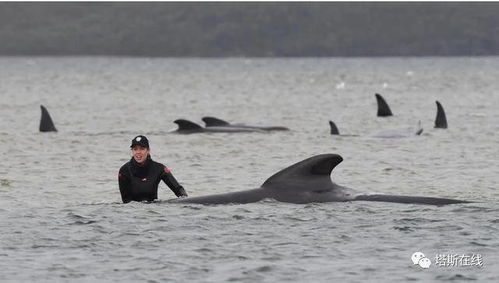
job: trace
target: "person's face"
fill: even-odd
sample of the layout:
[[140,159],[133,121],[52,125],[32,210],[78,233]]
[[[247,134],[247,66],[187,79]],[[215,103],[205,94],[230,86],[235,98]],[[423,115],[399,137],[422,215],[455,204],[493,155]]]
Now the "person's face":
[[132,151],[132,155],[135,161],[140,164],[144,163],[147,159],[147,157],[149,153],[149,148],[143,147],[139,145],[135,145],[131,150]]

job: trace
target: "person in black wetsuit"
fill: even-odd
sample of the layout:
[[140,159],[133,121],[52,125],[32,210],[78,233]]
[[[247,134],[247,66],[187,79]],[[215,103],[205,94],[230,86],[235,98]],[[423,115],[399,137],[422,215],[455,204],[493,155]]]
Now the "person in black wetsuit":
[[174,193],[178,197],[187,197],[187,193],[174,177],[169,169],[161,163],[156,162],[151,159],[148,139],[144,136],[140,135],[133,139],[131,144],[132,158],[120,168],[118,176],[119,187],[123,203],[127,203],[131,201],[152,201],[157,199],[157,192],[159,183],[162,179]]

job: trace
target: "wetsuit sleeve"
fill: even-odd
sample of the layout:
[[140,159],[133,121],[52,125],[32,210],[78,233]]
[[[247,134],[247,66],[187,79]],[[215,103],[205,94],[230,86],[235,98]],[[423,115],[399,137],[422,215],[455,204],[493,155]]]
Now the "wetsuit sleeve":
[[131,182],[130,177],[126,169],[127,168],[122,167],[119,171],[118,176],[119,189],[120,189],[121,196],[123,203],[127,203],[131,201],[132,201],[131,194]]
[[177,181],[173,175],[167,167],[164,167],[161,176],[161,178],[167,185],[175,194],[178,197],[186,197],[188,196],[185,190]]

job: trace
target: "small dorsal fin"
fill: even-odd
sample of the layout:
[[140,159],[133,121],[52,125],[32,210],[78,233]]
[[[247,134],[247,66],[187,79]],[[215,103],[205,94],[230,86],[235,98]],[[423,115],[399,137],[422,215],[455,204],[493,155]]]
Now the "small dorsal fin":
[[375,95],[376,97],[378,109],[377,114],[378,117],[394,116],[393,115],[390,108],[383,97],[380,94],[376,93]]
[[440,128],[445,129],[448,127],[445,112],[442,105],[441,105],[439,101],[436,101],[437,109],[437,113],[435,121],[435,125],[434,128]]
[[40,105],[41,111],[41,118],[39,127],[39,131],[42,132],[57,132],[57,131],[49,113],[46,108],[42,105]]
[[[306,180],[311,179],[317,180],[317,178],[323,178],[324,181],[330,183],[331,181],[330,175],[332,171],[343,159],[339,154],[322,154],[321,155],[317,155],[299,162],[284,169],[273,175],[264,182],[262,186],[267,188],[278,187],[281,182],[292,183],[294,179],[298,183],[302,183]],[[310,189],[315,189],[311,187]]]
[[179,126],[178,131],[182,131],[199,130],[203,128],[199,125],[193,122],[183,119],[178,119],[173,122]]
[[415,135],[421,135],[423,132],[423,128],[421,124],[421,120],[419,120],[418,123],[418,125],[416,129]]
[[206,127],[222,126],[226,126],[231,124],[221,119],[213,117],[203,117],[202,120],[206,125]]
[[330,126],[330,134],[333,135],[338,135],[340,134],[338,129],[334,122],[330,120],[329,122]]

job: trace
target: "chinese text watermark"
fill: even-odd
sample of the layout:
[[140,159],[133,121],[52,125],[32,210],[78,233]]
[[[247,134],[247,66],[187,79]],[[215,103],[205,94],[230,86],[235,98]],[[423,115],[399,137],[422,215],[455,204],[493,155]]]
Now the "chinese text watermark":
[[468,267],[472,266],[481,267],[483,266],[483,259],[481,254],[473,254],[469,255],[465,254],[437,254],[435,257],[435,265],[445,267]]
[[[434,259],[434,265],[438,267],[483,267],[484,264],[482,254],[437,254]],[[421,252],[416,252],[412,254],[411,259],[414,265],[418,265],[422,268],[427,269],[432,265],[432,261]]]

